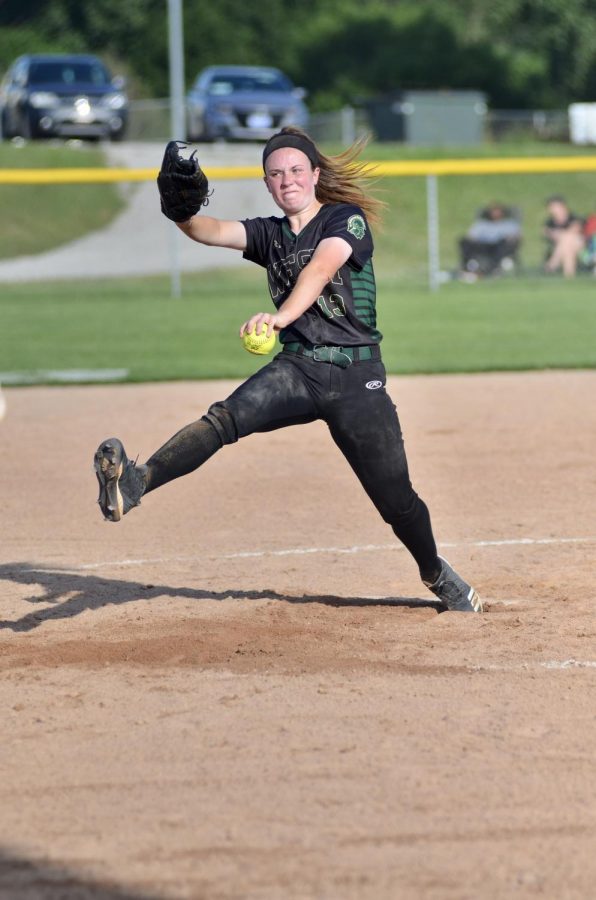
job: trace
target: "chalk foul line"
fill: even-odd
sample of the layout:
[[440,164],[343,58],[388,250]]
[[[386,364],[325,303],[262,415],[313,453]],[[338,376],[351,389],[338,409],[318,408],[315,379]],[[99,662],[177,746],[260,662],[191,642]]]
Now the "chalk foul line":
[[574,658],[564,660],[551,660],[535,662],[525,662],[506,664],[497,664],[485,663],[469,666],[471,670],[476,672],[507,671],[516,671],[534,669],[544,669],[558,671],[580,669],[596,669],[596,660],[578,660]]
[[[220,554],[206,554],[114,560],[86,564],[59,570],[63,571],[87,571],[115,567],[138,566],[176,562],[190,562],[206,560],[237,560],[270,557],[279,557],[321,554],[342,555],[351,555],[371,552],[402,551],[406,549],[397,541],[387,544],[378,544],[356,545],[349,547],[320,547],[292,548],[273,550],[259,550]],[[537,546],[587,544],[596,543],[596,536],[575,537],[523,538],[450,542],[439,542],[439,549],[477,548],[485,548],[511,546]],[[38,568],[39,571],[56,571],[50,568]]]

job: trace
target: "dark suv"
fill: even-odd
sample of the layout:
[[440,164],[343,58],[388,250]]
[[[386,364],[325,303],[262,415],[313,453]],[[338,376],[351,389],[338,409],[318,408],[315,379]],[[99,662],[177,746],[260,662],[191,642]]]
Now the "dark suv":
[[113,78],[101,60],[91,55],[39,55],[22,55],[10,67],[0,85],[0,107],[2,136],[6,138],[21,136],[26,139],[55,136],[64,137],[122,139],[126,128],[128,117],[128,99],[123,89],[123,78]]

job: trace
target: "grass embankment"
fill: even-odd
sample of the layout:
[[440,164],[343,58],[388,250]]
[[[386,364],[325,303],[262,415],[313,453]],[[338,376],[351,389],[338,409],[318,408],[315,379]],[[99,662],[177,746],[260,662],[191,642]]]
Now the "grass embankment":
[[[443,176],[438,179],[441,268],[454,271],[458,265],[458,240],[468,229],[478,210],[493,202],[516,206],[521,216],[523,233],[522,264],[527,271],[537,273],[544,259],[546,247],[542,234],[546,198],[555,193],[565,195],[572,209],[583,215],[596,211],[596,192],[594,172],[564,173]],[[380,178],[377,184],[377,195],[388,203],[385,227],[376,234],[376,270],[409,278],[424,278],[427,258],[427,242],[426,179],[422,177]],[[460,158],[538,157],[595,155],[594,151],[568,145],[527,143],[523,144],[503,144],[464,148],[401,148],[397,145],[374,144],[367,148],[365,156],[369,160]]]
[[[104,226],[123,208],[125,202],[118,184],[26,185],[2,185],[0,187],[0,258],[4,259],[47,251]],[[39,142],[19,146],[9,142],[0,143],[0,169],[102,167],[105,163],[103,153],[95,145],[68,146],[61,144]]]
[[[457,240],[468,228],[477,210],[493,200],[516,205],[521,212],[524,232],[523,263],[529,270],[537,270],[543,258],[545,247],[541,234],[545,198],[554,192],[566,194],[572,208],[583,214],[596,210],[596,192],[593,173],[554,173],[534,175],[445,176],[439,179],[440,233],[440,255],[443,268],[452,269],[457,267]],[[0,204],[4,214],[0,220],[0,259],[44,251],[103,226],[119,211],[123,203],[122,194],[117,184],[79,185],[0,185]],[[377,185],[379,196],[388,203],[384,227],[376,230],[376,266],[379,273],[423,280],[425,276],[427,252],[426,233],[426,183],[423,177],[381,178]],[[365,150],[367,160],[592,155],[589,150],[562,144],[531,143],[487,144],[479,147],[417,148],[400,145],[374,143]],[[0,144],[0,168],[94,167],[104,165],[101,149],[89,144],[76,147],[39,142],[18,147],[10,143]],[[212,213],[217,214],[217,200],[214,196]],[[328,152],[336,152],[340,147],[329,147]]]

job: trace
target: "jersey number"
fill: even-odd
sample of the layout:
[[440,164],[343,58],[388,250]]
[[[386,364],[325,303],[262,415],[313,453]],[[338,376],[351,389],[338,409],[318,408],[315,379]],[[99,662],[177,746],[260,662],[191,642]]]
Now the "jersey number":
[[346,315],[345,303],[341,295],[333,293],[327,299],[322,295],[318,298],[317,303],[323,314],[325,316],[330,319],[337,317],[341,317]]

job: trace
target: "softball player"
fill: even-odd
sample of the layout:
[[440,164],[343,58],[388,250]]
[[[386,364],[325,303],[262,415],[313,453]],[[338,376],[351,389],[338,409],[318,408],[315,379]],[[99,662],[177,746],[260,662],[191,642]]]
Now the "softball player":
[[428,509],[411,485],[397,410],[385,389],[386,377],[379,346],[381,336],[376,323],[373,242],[368,221],[378,221],[382,204],[365,192],[363,165],[354,162],[363,145],[358,142],[338,157],[325,157],[305,133],[288,127],[268,140],[263,152],[264,182],[284,216],[231,221],[196,215],[178,225],[187,236],[199,243],[235,249],[267,271],[268,284],[275,311],[257,312],[241,326],[240,334],[264,326],[279,333],[282,351],[226,399],[211,406],[202,418],[180,430],[142,466],[128,459],[121,442],[114,437],[102,442],[95,455],[95,468],[100,487],[98,503],[105,517],[113,522],[139,504],[142,496],[171,480],[194,471],[223,446],[250,434],[322,419],[379,513],[414,557],[424,583],[448,610],[482,612],[482,604],[476,592],[437,554]]

